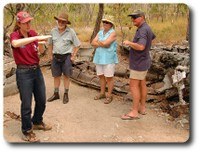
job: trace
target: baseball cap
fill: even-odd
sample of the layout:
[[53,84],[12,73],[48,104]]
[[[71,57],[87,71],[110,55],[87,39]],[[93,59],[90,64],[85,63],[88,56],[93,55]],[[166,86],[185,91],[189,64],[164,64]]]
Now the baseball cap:
[[145,13],[144,12],[140,10],[137,10],[132,13],[127,16],[129,16],[133,17],[134,16],[145,16]]
[[17,22],[24,23],[25,23],[33,19],[30,15],[30,14],[24,11],[19,11],[21,12],[17,13]]

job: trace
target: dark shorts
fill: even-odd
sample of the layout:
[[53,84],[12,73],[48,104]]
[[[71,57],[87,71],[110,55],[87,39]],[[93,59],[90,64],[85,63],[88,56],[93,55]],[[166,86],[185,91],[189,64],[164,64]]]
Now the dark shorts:
[[55,57],[54,56],[51,64],[52,76],[54,77],[58,77],[62,75],[63,74],[68,77],[70,77],[72,74],[72,63],[70,57],[71,59],[71,54],[68,54],[66,58],[63,62],[57,61]]

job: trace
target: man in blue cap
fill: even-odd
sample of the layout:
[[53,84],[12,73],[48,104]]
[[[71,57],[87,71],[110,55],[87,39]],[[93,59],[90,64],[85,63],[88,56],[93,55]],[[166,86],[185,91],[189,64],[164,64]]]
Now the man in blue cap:
[[150,53],[149,53],[151,46],[152,41],[155,37],[155,36],[148,24],[146,23],[145,18],[145,14],[142,10],[137,10],[131,14],[127,15],[132,19],[133,24],[137,27],[137,30],[132,42],[127,40],[126,40],[122,43],[127,46],[130,46],[129,62],[130,72],[130,90],[133,97],[133,105],[132,110],[128,113],[122,116],[121,119],[126,120],[140,119],[138,114],[146,115],[146,105],[145,107],[147,95],[146,78],[147,72],[150,67],[151,63]]

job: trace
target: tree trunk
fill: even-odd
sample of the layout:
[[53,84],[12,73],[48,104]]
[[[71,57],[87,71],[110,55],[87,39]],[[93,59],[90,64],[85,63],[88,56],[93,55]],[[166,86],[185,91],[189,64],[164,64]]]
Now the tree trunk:
[[98,15],[96,21],[95,27],[91,37],[90,40],[90,44],[92,41],[95,37],[100,29],[100,25],[104,11],[104,4],[99,4],[99,10]]
[[189,41],[190,35],[190,12],[189,10],[187,14],[188,20],[187,29],[186,36],[186,40]]
[[[17,5],[11,4],[7,4],[9,5],[5,6],[5,8],[12,16],[12,21],[7,25],[8,26],[4,25],[4,53],[3,51],[4,55],[10,56],[8,57],[12,57],[12,51],[10,43],[10,39],[8,33],[9,30],[8,30],[12,25],[15,19],[15,17],[18,12],[23,10],[25,6],[25,4],[21,4],[22,3],[18,4],[15,4]],[[15,10],[14,8],[15,5]]]

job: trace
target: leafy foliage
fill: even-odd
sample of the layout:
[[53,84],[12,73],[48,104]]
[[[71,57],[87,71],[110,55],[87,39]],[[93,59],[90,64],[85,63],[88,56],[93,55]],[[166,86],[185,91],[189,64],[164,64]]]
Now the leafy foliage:
[[[161,42],[179,41],[186,38],[187,29],[188,23],[188,15],[189,10],[186,4],[134,4],[125,4],[121,3],[119,4],[115,3],[113,4],[104,4],[104,15],[107,14],[114,16],[115,20],[116,28],[117,33],[120,40],[125,38],[128,39],[132,39],[135,29],[130,19],[130,18],[126,16],[135,10],[139,9],[143,10],[146,14],[146,20],[152,27],[157,36],[156,41]],[[56,23],[53,17],[57,15],[61,11],[66,11],[72,24],[70,25],[75,29],[77,29],[80,38],[83,38],[83,41],[87,41],[90,40],[91,35],[95,25],[99,9],[98,8],[98,4],[80,4],[72,3],[46,4],[29,3],[23,4],[12,3],[8,4],[4,7],[4,31],[10,33],[14,27],[15,21],[14,15],[17,13],[17,5],[21,6],[21,9],[28,11],[34,17],[33,26],[39,33],[44,34],[48,34],[51,29],[56,25]],[[87,29],[87,31],[84,30]]]

